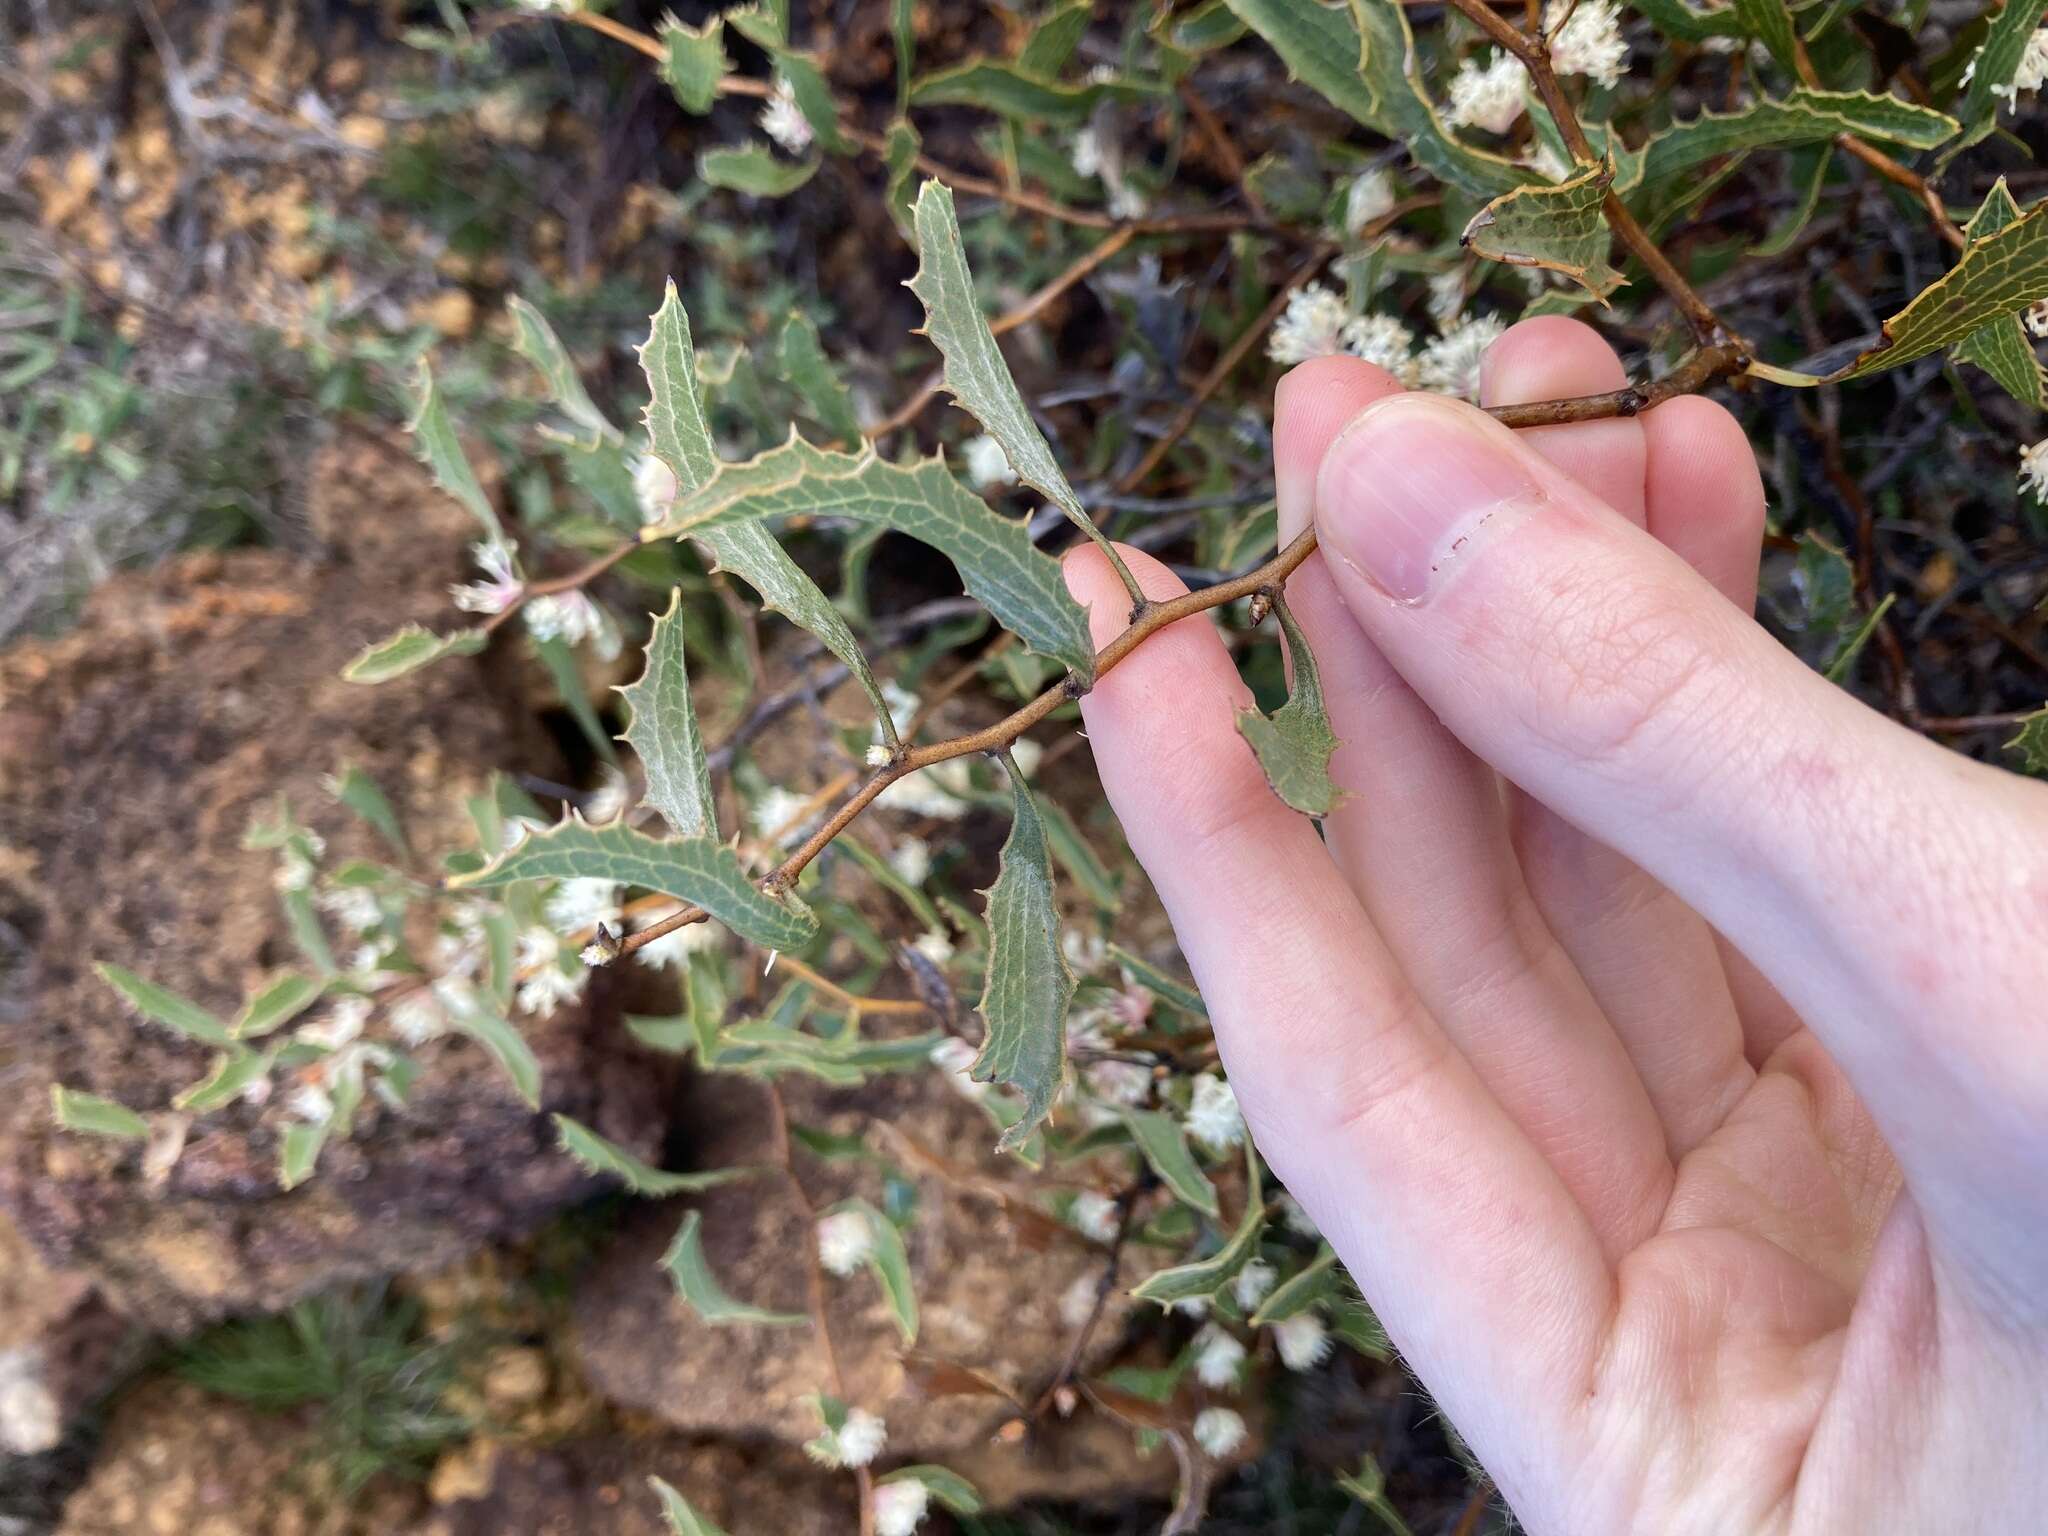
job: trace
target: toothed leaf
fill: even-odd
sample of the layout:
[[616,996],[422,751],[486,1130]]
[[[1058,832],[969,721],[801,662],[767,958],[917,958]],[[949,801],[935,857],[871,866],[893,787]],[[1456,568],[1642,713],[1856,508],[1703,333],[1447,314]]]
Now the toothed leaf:
[[717,839],[716,813],[703,741],[690,694],[678,587],[672,593],[670,606],[655,623],[646,649],[646,665],[640,680],[617,690],[631,710],[631,722],[623,737],[640,757],[646,776],[645,803],[655,808],[679,836]]
[[665,16],[657,26],[657,35],[666,52],[659,73],[685,111],[697,116],[707,114],[716,100],[718,82],[732,67],[723,45],[723,19],[715,16],[700,27],[689,27],[672,16]]
[[1512,265],[1550,270],[1570,278],[1603,303],[1624,278],[1607,261],[1612,239],[1604,211],[1605,196],[1613,178],[1613,165],[1583,166],[1572,177],[1558,184],[1518,188],[1489,204],[1470,220],[1462,235],[1462,243],[1484,257]]
[[189,1038],[219,1047],[231,1047],[233,1040],[229,1028],[212,1014],[186,999],[142,978],[122,967],[110,964],[95,965],[96,974],[119,993],[144,1016]]
[[149,1126],[142,1116],[110,1099],[69,1089],[59,1085],[51,1085],[52,1112],[59,1126],[74,1132],[118,1139],[142,1139],[149,1135]]
[[697,1191],[755,1176],[761,1170],[739,1167],[696,1172],[674,1172],[658,1169],[566,1115],[552,1115],[561,1149],[586,1170],[594,1174],[617,1178],[630,1192],[652,1198]]
[[463,630],[442,637],[416,624],[408,624],[382,641],[365,648],[342,671],[343,680],[365,686],[387,682],[451,655],[476,655],[484,649],[488,638],[481,630]]
[[811,1320],[804,1314],[772,1311],[740,1302],[725,1292],[712,1273],[703,1250],[701,1212],[687,1212],[669,1248],[660,1261],[681,1299],[708,1325],[739,1324],[784,1327],[804,1326]]
[[482,526],[488,541],[503,542],[503,527],[480,485],[449,420],[430,367],[423,359],[419,367],[419,396],[415,416],[408,426],[421,461],[427,466],[436,485],[462,504]]
[[1340,794],[1328,776],[1328,764],[1338,742],[1330,726],[1315,658],[1284,599],[1274,605],[1285,638],[1293,676],[1288,700],[1269,718],[1253,707],[1239,712],[1237,727],[1255,753],[1275,793],[1293,809],[1316,818],[1330,813]]
[[1180,1123],[1170,1115],[1156,1111],[1126,1110],[1123,1118],[1137,1146],[1153,1170],[1176,1197],[1211,1218],[1220,1218],[1220,1208],[1215,1187],[1196,1161]]

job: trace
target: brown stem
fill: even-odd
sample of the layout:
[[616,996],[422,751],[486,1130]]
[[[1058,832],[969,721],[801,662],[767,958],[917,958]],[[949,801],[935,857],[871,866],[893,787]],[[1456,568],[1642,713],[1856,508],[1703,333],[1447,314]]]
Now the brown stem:
[[[1452,5],[1524,64],[1574,159],[1581,164],[1600,163],[1569,100],[1551,65],[1548,50],[1540,36],[1531,36],[1477,0],[1449,0]],[[1686,318],[1703,348],[1735,338],[1733,334],[1639,223],[1618,194],[1608,190],[1603,208],[1613,233],[1645,267]]]
[[[802,1216],[805,1230],[804,1249],[809,1310],[824,1358],[828,1383],[833,1397],[845,1400],[845,1379],[829,1326],[826,1283],[817,1238],[818,1212],[795,1167],[788,1111],[778,1083],[772,1078],[763,1079],[770,1105],[771,1142],[775,1164],[780,1170]],[[861,1536],[873,1536],[873,1480],[867,1466],[852,1468],[858,1487],[860,1504],[859,1527]]]
[[1070,1386],[1078,1373],[1088,1345],[1104,1314],[1120,1268],[1122,1254],[1134,1224],[1137,1202],[1147,1183],[1141,1179],[1124,1188],[1115,1198],[1119,1213],[1117,1230],[1109,1246],[1088,1315],[1075,1331],[1061,1362],[1049,1383],[1034,1401],[1029,1413],[1032,1422],[1041,1419],[1055,1407],[1062,1391]]
[[1969,242],[1964,232],[1954,223],[1936,190],[1920,175],[1857,137],[1845,133],[1836,138],[1835,143],[1846,152],[1914,195],[1927,211],[1936,229],[1949,244],[1960,252]]

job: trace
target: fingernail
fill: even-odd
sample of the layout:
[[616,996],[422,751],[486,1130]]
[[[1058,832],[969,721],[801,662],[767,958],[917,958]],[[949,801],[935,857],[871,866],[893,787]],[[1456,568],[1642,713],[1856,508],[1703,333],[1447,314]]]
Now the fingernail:
[[1318,477],[1315,518],[1322,546],[1397,600],[1418,603],[1440,587],[1507,514],[1538,501],[1542,494],[1509,437],[1467,408],[1440,397],[1417,393],[1394,397],[1369,408],[1332,445]]

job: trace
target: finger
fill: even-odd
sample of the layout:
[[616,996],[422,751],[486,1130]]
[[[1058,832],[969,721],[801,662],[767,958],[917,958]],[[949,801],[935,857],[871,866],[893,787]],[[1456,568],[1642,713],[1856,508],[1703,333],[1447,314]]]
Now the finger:
[[[1197,615],[1151,636],[1081,701],[1097,769],[1132,847],[1157,888],[1210,1010],[1223,1055],[1261,1151],[1337,1247],[1401,1348],[1461,1421],[1492,1426],[1527,1409],[1537,1417],[1537,1443],[1563,1395],[1582,1390],[1609,1281],[1595,1242],[1571,1199],[1421,1006],[1316,839],[1312,826],[1273,797],[1233,721],[1247,694],[1210,620]],[[1067,560],[1068,583],[1089,608],[1098,644],[1120,632],[1127,599],[1103,557],[1085,546]],[[1149,556],[1124,552],[1148,595],[1167,598],[1183,588]]]
[[1878,716],[1801,664],[1658,542],[1627,523],[1481,413],[1439,398],[1400,395],[1370,407],[1332,447],[1318,478],[1318,526],[1337,586],[1364,630],[1464,742],[1532,794],[1655,874],[1752,958],[1853,1077],[1942,1236],[2000,1267],[2015,1265],[2043,1202],[2010,1198],[2016,1159],[2036,1177],[2048,1156],[2039,1128],[2019,1129],[2048,1099],[2037,1043],[2024,1038],[2048,981],[2048,792],[1946,753]]
[[[1671,1178],[1662,1127],[1628,1059],[1535,907],[1514,855],[1497,776],[1459,743],[1392,668],[1347,612],[1319,556],[1312,556],[1288,581],[1288,597],[1322,673],[1326,703],[1339,744],[1331,772],[1348,797],[1323,823],[1328,846],[1370,919],[1432,1014],[1586,1211],[1610,1258],[1618,1258],[1652,1230]],[[1289,539],[1310,521],[1315,475],[1330,442],[1360,408],[1399,389],[1384,371],[1355,359],[1326,359],[1297,368],[1281,381],[1276,401],[1275,456],[1281,539]]]
[[1649,531],[1690,565],[1744,613],[1754,608],[1765,513],[1765,495],[1754,453],[1738,421],[1720,404],[1697,396],[1684,396],[1663,403],[1640,418],[1646,449],[1644,479]]
[[[1628,376],[1615,352],[1589,325],[1562,315],[1523,320],[1510,327],[1489,349],[1482,363],[1481,401],[1488,406],[1519,404],[1602,393],[1626,387]],[[1522,439],[1612,508],[1640,526],[1645,521],[1645,442],[1642,424],[1635,418],[1616,418],[1521,430]]]
[[[1754,1079],[1713,936],[1701,918],[1627,858],[1581,832],[1537,801],[1516,791],[1509,796],[1514,844],[1536,906],[1577,970],[1631,1063],[1663,1129],[1664,1148],[1672,1160],[1681,1158],[1718,1125]],[[1648,449],[1642,421],[1616,418],[1522,431],[1519,439],[1638,526],[1653,516],[1691,535],[1696,549],[1707,548],[1718,513],[1693,496],[1675,510],[1646,500]],[[1612,348],[1590,327],[1565,317],[1545,317],[1513,326],[1488,355],[1481,398],[1491,406],[1604,393],[1626,385],[1626,372]],[[1665,444],[1684,446],[1681,434],[1664,433]],[[1657,484],[1660,495],[1674,492],[1666,476]],[[1726,446],[1709,430],[1704,447]]]

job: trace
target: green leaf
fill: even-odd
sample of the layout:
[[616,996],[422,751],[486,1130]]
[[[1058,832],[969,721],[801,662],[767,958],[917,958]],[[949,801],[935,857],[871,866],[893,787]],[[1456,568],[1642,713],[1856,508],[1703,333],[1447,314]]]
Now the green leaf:
[[1215,1187],[1196,1162],[1180,1123],[1171,1115],[1157,1111],[1125,1110],[1124,1119],[1133,1139],[1149,1164],[1175,1197],[1213,1219],[1220,1219],[1220,1208]]
[[1117,962],[1132,981],[1178,1010],[1193,1017],[1206,1019],[1208,1015],[1205,1003],[1196,992],[1184,986],[1135,954],[1112,943],[1108,948],[1108,955]]
[[950,1512],[961,1515],[975,1515],[983,1509],[983,1502],[973,1486],[957,1474],[942,1466],[927,1464],[916,1464],[901,1468],[877,1479],[878,1487],[905,1481],[920,1483],[934,1499]]
[[2041,0],[2007,0],[1988,28],[1983,46],[1975,58],[1973,71],[1957,110],[1966,132],[1958,150],[1983,139],[1994,129],[2002,91],[2011,85],[2035,30],[2048,18],[2048,4]]
[[1181,1300],[1209,1297],[1231,1280],[1255,1254],[1267,1220],[1256,1154],[1247,1144],[1248,1184],[1244,1216],[1230,1239],[1214,1256],[1154,1272],[1131,1291],[1134,1298],[1153,1302],[1169,1308]]
[[1204,0],[1200,4],[1177,12],[1159,11],[1150,29],[1154,37],[1178,52],[1200,55],[1229,46],[1245,35],[1247,26],[1231,9],[1226,0]]
[[330,785],[336,800],[370,823],[401,856],[409,853],[409,845],[392,804],[375,780],[356,764],[347,764]]
[[233,1052],[219,1056],[214,1070],[207,1078],[180,1093],[172,1102],[176,1109],[198,1113],[209,1113],[235,1101],[255,1083],[267,1077],[273,1061],[269,1055],[250,1052]]
[[1487,205],[1465,227],[1460,242],[1483,257],[1512,265],[1544,269],[1566,275],[1603,304],[1624,279],[1607,261],[1611,239],[1603,205],[1614,175],[1612,164],[1582,167],[1570,178],[1558,184],[1520,187]]
[[1797,147],[1787,155],[1788,177],[1796,194],[1795,201],[1767,236],[1749,251],[1754,258],[1767,259],[1781,255],[1791,248],[1813,217],[1833,163],[1834,145],[1830,142]]
[[735,852],[710,838],[660,839],[635,831],[620,821],[595,828],[578,817],[529,836],[481,870],[450,878],[450,888],[488,888],[526,879],[600,878],[656,891],[700,907],[755,944],[777,950],[802,948],[816,932],[816,919],[794,895],[776,898],[751,881]]
[[501,523],[476,478],[452,426],[428,364],[423,358],[419,366],[419,396],[415,416],[408,425],[421,461],[426,465],[435,484],[463,505],[482,526],[487,540],[496,544],[505,541]]
[[574,439],[582,448],[593,449],[603,442],[620,442],[623,436],[591,400],[579,377],[572,358],[538,309],[515,294],[507,302],[515,323],[514,349],[538,371],[553,403],[587,436]]
[[1792,18],[1784,0],[1733,0],[1733,7],[1744,31],[1762,42],[1775,60],[1790,73],[1798,75],[1799,50]]
[[1831,92],[1801,89],[1781,99],[1764,99],[1728,115],[1708,112],[1652,135],[1642,149],[1640,174],[1621,177],[1617,184],[1624,190],[1666,187],[1705,163],[1725,155],[1758,148],[1782,148],[1831,140],[1843,132],[1923,150],[1940,144],[1957,132],[1954,118],[1891,97],[1862,92]]
[[791,311],[780,334],[778,349],[781,372],[806,404],[813,418],[837,440],[849,445],[859,445],[862,436],[848,392],[825,353],[814,321],[801,311]]
[[541,1073],[538,1061],[517,1027],[497,1012],[478,1006],[449,1010],[451,1019],[457,1029],[480,1044],[504,1070],[522,1100],[535,1110],[539,1110],[541,1099]]
[[608,763],[617,764],[617,755],[613,742],[591,700],[571,642],[559,635],[533,638],[534,650],[553,680],[559,699],[592,749]]
[[918,169],[917,162],[921,149],[919,136],[908,120],[900,117],[891,125],[884,144],[883,158],[886,171],[885,204],[891,217],[906,240],[915,242],[912,181]]
[[489,637],[480,630],[464,630],[442,637],[417,624],[407,624],[382,641],[365,648],[343,669],[342,678],[351,683],[370,685],[387,682],[451,655],[476,655],[484,649]]
[[[1020,479],[1049,497],[1079,527],[1107,550],[1107,543],[1087,514],[1032,418],[976,298],[950,190],[935,180],[928,180],[921,189],[914,210],[920,266],[908,286],[921,302],[927,317],[923,331],[944,356],[944,387],[1000,443]],[[1084,682],[1093,681],[1093,652],[1077,670]]]
[[1731,6],[1699,11],[1681,0],[1634,0],[1634,7],[1645,15],[1659,31],[1676,40],[1698,43],[1717,36],[1735,37],[1743,34],[1743,24],[1735,8]]
[[880,1285],[905,1347],[915,1344],[919,1327],[919,1309],[907,1254],[900,1231],[891,1220],[867,1201],[855,1198],[836,1204],[830,1213],[855,1212],[867,1221],[871,1236],[871,1247],[866,1263]]
[[697,168],[700,179],[714,186],[762,198],[779,198],[795,192],[812,178],[823,161],[815,156],[800,162],[783,161],[761,144],[707,149],[698,156]]
[[650,320],[650,335],[637,352],[650,389],[650,402],[643,415],[652,454],[676,475],[680,488],[691,491],[706,482],[720,465],[704,415],[697,379],[697,366],[688,316],[673,280],[666,281],[663,302]]
[[121,967],[110,964],[99,964],[94,967],[96,974],[146,1017],[192,1039],[219,1047],[230,1047],[234,1041],[228,1027],[210,1013],[190,1001],[148,981]]
[[1054,857],[1061,869],[1099,910],[1112,914],[1121,910],[1121,897],[1114,879],[1066,812],[1051,800],[1045,800],[1039,807]]
[[331,1122],[293,1122],[285,1128],[280,1144],[280,1186],[287,1191],[296,1188],[311,1176],[329,1134]]
[[900,117],[907,107],[914,66],[915,46],[915,18],[916,0],[891,0],[891,28],[895,51],[896,93],[896,111]]
[[646,665],[640,680],[616,690],[629,706],[632,720],[623,736],[640,757],[646,776],[645,803],[655,808],[680,837],[718,838],[715,806],[701,733],[689,690],[683,626],[680,620],[681,588],[675,588],[668,609],[656,620],[646,649]]
[[778,77],[786,83],[799,109],[812,129],[818,144],[832,153],[850,154],[854,147],[840,127],[837,110],[828,82],[816,60],[806,54],[785,47],[773,49]]
[[682,23],[671,15],[664,15],[655,31],[666,52],[658,72],[685,111],[697,116],[707,114],[716,100],[718,82],[733,67],[723,45],[723,20],[716,15],[696,29]]
[[[1955,358],[1979,367],[2020,403],[2035,410],[2048,409],[2048,380],[2020,314],[2012,314],[1992,321],[1965,337],[1955,348]],[[2022,213],[2002,177],[1993,187],[1964,231],[1971,242],[1988,236],[2021,218]]]
[[65,1129],[78,1133],[121,1139],[142,1139],[149,1134],[148,1123],[141,1116],[110,1099],[69,1089],[54,1083],[51,1088],[52,1110],[57,1123]]
[[1065,84],[1042,76],[1020,65],[979,56],[927,75],[913,83],[909,102],[914,107],[957,105],[978,107],[1020,122],[1059,126],[1079,126],[1104,102],[1141,103],[1156,100],[1162,92],[1157,84],[1116,79]]
[[552,1115],[562,1150],[590,1173],[618,1178],[632,1193],[652,1198],[703,1190],[757,1175],[759,1170],[745,1166],[698,1172],[673,1172],[658,1169],[566,1115]]
[[648,1483],[660,1501],[664,1520],[674,1536],[727,1536],[720,1528],[698,1513],[674,1488],[658,1476],[649,1476]]
[[330,945],[314,908],[310,893],[306,888],[296,887],[280,891],[280,905],[294,943],[310,964],[323,975],[332,975],[337,969]]
[[740,1302],[723,1291],[711,1271],[703,1251],[700,1211],[687,1212],[674,1239],[660,1261],[660,1267],[666,1270],[680,1298],[706,1323],[715,1325],[736,1324],[785,1327],[806,1325],[811,1320],[803,1314],[770,1311]]
[[1325,816],[1335,807],[1340,793],[1328,777],[1328,762],[1338,743],[1329,724],[1316,661],[1283,596],[1277,596],[1273,605],[1285,638],[1292,672],[1292,685],[1287,702],[1269,718],[1254,707],[1239,711],[1237,727],[1252,748],[1274,791],[1289,806],[1309,816]]
[[1887,593],[1866,618],[1863,623],[1828,665],[1824,674],[1828,681],[1844,685],[1853,674],[1855,664],[1870,639],[1896,600],[1896,593]]
[[2022,718],[2017,733],[2004,744],[2006,750],[2020,752],[2023,769],[2031,774],[2048,775],[2048,705],[2044,708]]
[[1303,1312],[1336,1292],[1337,1284],[1334,1272],[1336,1260],[1335,1252],[1325,1243],[1310,1263],[1273,1289],[1248,1320],[1252,1327],[1267,1327]]
[[1537,179],[1534,173],[1502,157],[1478,151],[1458,141],[1443,124],[1422,85],[1413,35],[1398,0],[1354,0],[1349,6],[1324,4],[1317,0],[1227,0],[1231,10],[1274,48],[1293,77],[1308,85],[1342,111],[1375,132],[1405,144],[1418,166],[1447,186],[1476,199],[1491,199]]
[[1028,74],[1045,79],[1054,78],[1065,68],[1085,35],[1092,18],[1094,0],[1065,0],[1056,4],[1038,20],[1016,58],[1017,66]]
[[1091,678],[1093,661],[1086,616],[1066,587],[1057,561],[1033,547],[1025,523],[1004,517],[954,479],[938,459],[893,465],[867,452],[840,455],[793,438],[787,444],[743,463],[724,465],[710,481],[678,502],[669,520],[644,536],[704,537],[710,531],[786,514],[840,517],[891,528],[942,551],[958,568],[967,591],[1028,646]]
[[232,1026],[231,1033],[238,1040],[260,1037],[273,1031],[297,1016],[318,999],[324,990],[323,982],[295,973],[286,973],[272,981],[247,1000]]
[[1012,828],[1002,849],[997,880],[987,894],[986,918],[990,932],[987,976],[980,1005],[986,1024],[985,1040],[968,1073],[974,1081],[999,1083],[1016,1089],[1024,1098],[1023,1115],[1003,1132],[997,1150],[1016,1149],[1048,1117],[1065,1075],[1066,1017],[1076,984],[1060,946],[1060,923],[1047,838],[1034,801],[1012,758],[1004,754],[1015,806]]
[[1969,244],[1953,267],[1914,298],[1902,311],[1883,322],[1881,339],[1840,370],[1821,377],[1758,363],[1751,366],[1753,375],[1797,387],[1845,381],[1909,363],[1970,336],[1997,319],[2018,314],[2048,295],[2048,201],[2043,201],[1995,231]]

